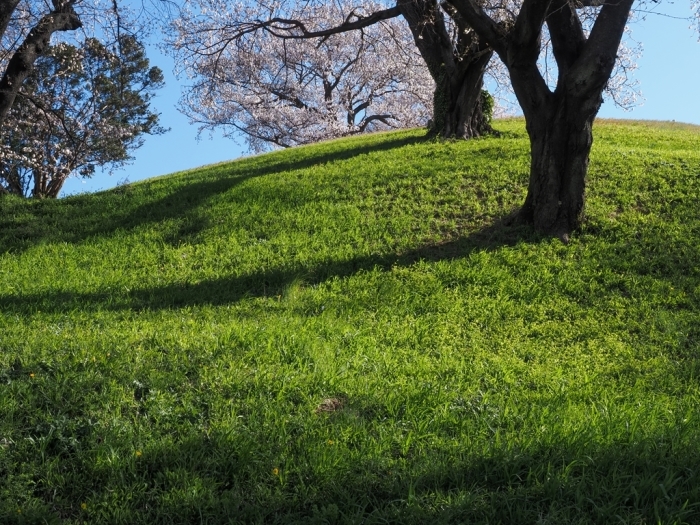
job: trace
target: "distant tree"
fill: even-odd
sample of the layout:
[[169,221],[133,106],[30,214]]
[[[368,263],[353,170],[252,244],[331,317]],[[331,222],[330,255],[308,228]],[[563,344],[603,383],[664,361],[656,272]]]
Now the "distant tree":
[[1,0],[0,5],[0,60],[0,74],[0,126],[7,116],[22,85],[28,77],[37,58],[43,55],[49,47],[51,38],[56,32],[74,31],[82,27],[82,22],[75,8],[77,0],[53,0],[50,7],[47,3],[31,0]]
[[158,115],[151,111],[149,104],[155,90],[163,86],[162,71],[150,66],[143,47],[133,36],[121,36],[118,52],[111,50],[94,38],[87,38],[81,48],[64,43],[51,47],[36,61],[32,72],[19,91],[2,128],[0,144],[0,187],[2,191],[24,196],[57,197],[67,177],[74,175],[91,176],[97,167],[122,165],[130,159],[130,153],[142,144],[144,134],[156,134],[164,131],[158,124]]
[[[185,66],[187,75],[195,79],[195,83],[188,87],[181,103],[181,110],[204,129],[222,128],[228,136],[243,132],[251,151],[263,151],[271,146],[286,147],[365,132],[426,125],[430,117],[434,84],[428,70],[413,44],[411,35],[406,25],[396,20],[388,20],[364,30],[333,35],[319,40],[296,39],[284,40],[266,32],[259,32],[213,55],[199,54]],[[341,16],[336,3],[317,7],[310,13],[313,17],[332,19]],[[190,27],[180,25],[180,39],[173,44],[184,52],[178,44],[189,37]]]

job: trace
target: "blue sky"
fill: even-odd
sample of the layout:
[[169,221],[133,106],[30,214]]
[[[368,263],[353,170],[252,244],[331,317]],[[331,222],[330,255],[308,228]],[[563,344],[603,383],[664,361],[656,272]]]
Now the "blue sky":
[[[644,19],[634,22],[632,37],[643,44],[643,54],[634,77],[639,81],[643,99],[632,111],[623,111],[607,101],[600,110],[599,118],[672,120],[700,125],[700,46],[697,35],[689,27],[689,21],[671,17],[687,17],[690,13],[687,0],[675,3],[663,2],[658,4],[650,3],[647,7],[669,16],[650,14]],[[126,180],[133,182],[143,179],[237,158],[246,154],[245,147],[231,140],[215,135],[210,139],[206,134],[197,141],[197,127],[188,123],[188,119],[174,108],[180,96],[181,84],[172,74],[174,64],[170,58],[159,53],[155,47],[149,47],[149,56],[152,63],[165,71],[166,87],[153,99],[153,106],[161,115],[161,125],[172,130],[164,135],[146,138],[145,145],[135,152],[135,161],[112,175],[98,174],[87,180],[76,178],[69,179],[64,186],[62,196],[111,188]]]

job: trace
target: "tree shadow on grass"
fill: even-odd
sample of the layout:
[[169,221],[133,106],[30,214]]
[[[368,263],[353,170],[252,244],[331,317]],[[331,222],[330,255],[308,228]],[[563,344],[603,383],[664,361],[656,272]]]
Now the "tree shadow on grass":
[[356,257],[348,260],[332,260],[313,265],[269,270],[247,275],[204,280],[193,283],[176,283],[150,288],[135,289],[128,292],[108,290],[89,293],[80,293],[60,291],[20,295],[0,295],[0,311],[27,315],[39,311],[46,313],[63,313],[79,309],[83,311],[98,310],[157,310],[179,308],[191,306],[215,306],[232,304],[246,298],[263,297],[276,297],[282,295],[290,284],[300,280],[309,285],[318,284],[335,277],[341,278],[350,276],[362,271],[378,269],[387,270],[395,266],[407,267],[421,260],[431,262],[465,257],[474,251],[495,249],[523,241],[535,241],[542,239],[526,227],[507,226],[509,215],[470,235],[444,243],[424,246],[406,252]]
[[[43,519],[50,513],[65,520],[83,518],[93,522],[142,524],[239,523],[274,523],[521,524],[696,523],[700,515],[700,451],[693,445],[672,445],[664,434],[627,442],[602,442],[572,435],[542,443],[532,440],[524,447],[512,447],[505,438],[485,452],[447,450],[423,445],[420,452],[392,453],[348,447],[340,452],[333,468],[319,468],[312,437],[300,434],[280,449],[280,436],[246,424],[207,433],[197,432],[154,441],[135,456],[111,463],[66,465],[62,479],[69,481],[68,486],[36,487],[35,497],[46,502]],[[87,511],[80,510],[80,501],[88,501]]]
[[[564,443],[518,451],[494,450],[494,456],[481,456],[465,453],[466,459],[459,460],[431,450],[401,462],[381,461],[389,458],[359,459],[353,464],[315,478],[311,469],[291,475],[281,487],[272,474],[267,484],[250,484],[245,474],[256,468],[241,457],[232,442],[217,443],[215,439],[188,442],[183,450],[152,451],[153,457],[145,458],[161,472],[181,468],[172,458],[187,456],[189,450],[205,449],[209,458],[222,458],[223,465],[206,467],[191,465],[185,470],[195,484],[220,487],[215,496],[184,499],[154,506],[149,523],[159,522],[159,511],[168,516],[179,516],[174,522],[187,523],[207,514],[212,522],[309,523],[492,524],[576,523],[581,524],[636,523],[692,523],[700,517],[700,454],[697,449],[672,450],[660,436],[639,443],[612,445]],[[277,460],[274,454],[257,458],[261,465],[273,465]],[[156,476],[152,472],[143,478],[145,484]]]
[[[94,463],[92,454],[85,454],[83,463],[74,466],[74,456],[58,457],[47,455],[48,463],[61,466],[65,486],[35,487],[33,495],[45,503],[36,521],[52,516],[59,520],[144,524],[233,523],[288,523],[515,524],[700,523],[700,453],[694,413],[687,425],[679,413],[658,433],[628,434],[627,422],[612,411],[611,435],[575,435],[514,440],[515,434],[503,432],[488,451],[434,447],[429,439],[417,447],[381,453],[350,444],[338,464],[323,470],[314,467],[305,428],[334,424],[334,415],[310,421],[308,414],[289,414],[301,419],[294,435],[280,436],[258,420],[205,431],[194,422],[180,435],[156,426],[150,430],[152,441],[141,450],[139,458],[121,449],[121,461]],[[25,313],[38,309],[60,312],[75,308],[158,309],[205,304],[227,304],[245,297],[275,295],[301,274],[305,282],[318,283],[335,276],[349,276],[361,270],[411,265],[419,260],[436,261],[462,257],[479,250],[493,250],[523,242],[538,242],[538,238],[528,231],[506,228],[501,222],[457,240],[404,253],[329,262],[314,267],[283,270],[193,284],[188,288],[172,286],[143,290],[116,298],[105,295],[2,297],[0,308]],[[659,233],[657,237],[618,239],[597,255],[605,268],[668,279],[675,283],[692,272],[700,247],[685,253]],[[387,401],[379,395],[363,400],[348,399],[348,405],[364,415],[356,423],[363,433],[365,426],[391,425],[381,412]],[[677,384],[697,382],[699,366],[696,344],[673,373]],[[88,449],[91,439],[99,438],[90,433],[75,438]],[[295,468],[275,474],[285,460]],[[27,378],[30,368],[7,372]],[[275,404],[274,384],[266,401]],[[612,232],[599,230],[597,234],[612,240]],[[81,500],[97,507],[81,510]],[[436,433],[454,438],[447,428]],[[189,379],[196,385],[203,381],[196,375]]]
[[[496,220],[490,225],[468,235],[447,242],[422,246],[405,252],[360,256],[343,260],[328,260],[309,265],[298,263],[249,274],[126,290],[105,290],[87,293],[60,290],[22,295],[10,294],[0,295],[0,312],[30,315],[36,312],[53,313],[66,313],[74,310],[89,311],[103,310],[112,311],[128,310],[133,311],[177,309],[193,306],[217,306],[234,304],[244,299],[260,297],[278,297],[284,295],[292,283],[299,282],[309,285],[316,285],[333,278],[345,278],[363,271],[388,270],[395,266],[408,267],[419,261],[434,262],[466,257],[474,252],[497,249],[519,243],[538,243],[544,239],[527,227],[510,225],[512,213]],[[599,245],[595,256],[607,271],[634,281],[635,276],[654,279],[668,283],[691,298],[696,295],[695,262],[700,259],[700,246],[679,243],[664,236],[662,232],[651,232],[640,240],[623,238]],[[609,293],[627,299],[631,295],[624,282],[612,283]],[[593,234],[613,240],[616,234],[597,227]],[[688,332],[688,345],[692,345],[700,336],[700,331]]]
[[90,238],[108,236],[117,231],[131,231],[146,225],[162,223],[175,218],[181,223],[180,229],[171,235],[173,242],[182,237],[191,237],[208,227],[208,221],[202,208],[213,198],[249,180],[288,171],[301,170],[330,163],[341,162],[361,155],[390,150],[427,141],[425,136],[396,137],[379,135],[370,145],[364,140],[353,146],[345,142],[328,142],[324,148],[296,148],[275,154],[249,158],[230,164],[224,164],[184,173],[175,178],[156,179],[143,184],[120,187],[110,191],[89,195],[81,195],[59,200],[27,201],[0,197],[0,253],[23,251],[32,246],[46,242],[59,242],[78,243]]
[[[389,415],[387,396],[380,393],[345,398],[343,406],[333,413],[314,413],[306,403],[280,398],[277,381],[269,377],[261,397],[231,397],[231,410],[246,414],[228,425],[209,425],[209,406],[202,392],[201,415],[191,410],[160,413],[158,403],[148,405],[148,387],[134,385],[133,422],[125,412],[121,415],[144,432],[124,440],[123,427],[97,424],[92,413],[89,393],[92,380],[80,371],[83,364],[75,363],[56,371],[57,375],[75,375],[78,382],[64,384],[71,394],[50,399],[39,394],[40,410],[55,420],[17,427],[15,441],[24,436],[43,452],[15,462],[13,444],[5,450],[7,483],[15,482],[30,469],[35,483],[13,487],[34,505],[22,515],[0,509],[2,523],[57,523],[73,522],[171,525],[197,523],[362,524],[555,524],[661,523],[694,524],[700,522],[700,455],[697,417],[690,410],[664,416],[660,429],[648,430],[629,422],[630,411],[612,409],[597,428],[582,426],[576,431],[563,427],[551,398],[543,398],[531,411],[533,419],[518,419],[514,427],[485,410],[457,412],[459,423],[441,418],[439,406],[424,435],[414,434],[407,446],[378,447],[378,435],[387,443],[393,435],[406,437],[405,426],[417,423],[398,420]],[[42,369],[37,364],[15,365],[0,373],[0,381],[28,381],[29,372]],[[677,381],[697,381],[698,359],[697,354],[676,369]],[[185,389],[204,387],[215,389],[195,364]],[[465,418],[472,429],[469,440],[460,437]],[[114,388],[114,379],[102,378],[100,388]],[[45,469],[52,470],[53,485],[44,481]],[[285,419],[285,425],[274,424],[275,412]],[[324,451],[327,436],[339,436]],[[489,436],[479,435],[479,428],[495,432]],[[455,439],[464,439],[463,447],[454,447]],[[392,392],[392,404],[402,394]],[[0,493],[0,506],[8,501]]]

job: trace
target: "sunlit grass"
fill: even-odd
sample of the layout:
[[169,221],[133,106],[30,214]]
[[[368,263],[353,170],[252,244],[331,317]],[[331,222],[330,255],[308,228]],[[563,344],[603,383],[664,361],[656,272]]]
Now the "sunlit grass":
[[700,523],[700,361],[700,129],[666,123],[598,122],[590,169],[586,223],[568,245],[500,224],[524,199],[529,162],[528,145],[522,120],[496,122],[502,136],[467,142],[432,142],[420,131],[375,135],[285,151],[173,175],[96,194],[51,201],[0,200],[0,523],[553,523]]

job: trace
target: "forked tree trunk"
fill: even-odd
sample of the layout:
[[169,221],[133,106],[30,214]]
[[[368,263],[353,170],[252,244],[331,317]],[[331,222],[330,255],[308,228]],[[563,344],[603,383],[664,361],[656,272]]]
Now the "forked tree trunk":
[[48,198],[57,198],[66,180],[66,177],[62,177],[60,178],[56,178],[51,181],[47,186],[46,191],[43,197]]
[[[531,169],[528,193],[518,218],[534,225],[536,230],[568,241],[568,234],[580,226],[584,207],[585,181],[592,142],[592,124],[602,102],[602,93],[614,67],[620,43],[634,0],[619,0],[615,2],[599,2],[591,0],[524,0],[514,24],[504,26],[493,19],[474,0],[447,0],[479,35],[494,48],[508,69],[513,89],[524,113],[531,144]],[[542,46],[542,29],[546,23],[558,72],[557,86],[554,92],[550,90],[537,66]],[[584,6],[602,6],[590,31],[586,32],[577,11]]]
[[51,177],[43,173],[34,172],[34,183],[32,193],[32,197],[38,199],[53,198],[57,198],[67,178],[67,175],[58,175]]

